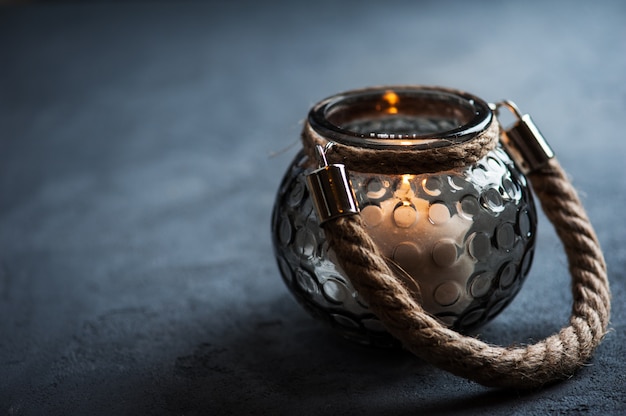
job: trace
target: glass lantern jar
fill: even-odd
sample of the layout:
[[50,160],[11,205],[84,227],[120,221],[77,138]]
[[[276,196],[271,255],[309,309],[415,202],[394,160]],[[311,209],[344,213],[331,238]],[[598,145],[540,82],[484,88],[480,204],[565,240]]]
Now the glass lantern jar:
[[[440,171],[380,173],[376,165],[347,160],[345,164],[366,230],[403,283],[418,296],[422,307],[449,327],[462,332],[470,332],[496,316],[517,294],[529,270],[532,261],[536,229],[536,211],[527,180],[503,148],[498,145],[474,164]],[[488,103],[475,96],[454,90],[428,87],[387,87],[353,91],[325,99],[313,107],[308,116],[307,127],[330,142],[359,148],[407,150],[406,158],[411,158],[411,150],[451,146],[483,133],[496,119]],[[313,315],[328,323],[346,337],[362,343],[378,345],[393,345],[394,341],[354,288],[327,243],[306,184],[306,176],[319,167],[316,159],[301,150],[288,168],[278,191],[272,217],[273,245],[280,272],[287,286],[299,302]]]

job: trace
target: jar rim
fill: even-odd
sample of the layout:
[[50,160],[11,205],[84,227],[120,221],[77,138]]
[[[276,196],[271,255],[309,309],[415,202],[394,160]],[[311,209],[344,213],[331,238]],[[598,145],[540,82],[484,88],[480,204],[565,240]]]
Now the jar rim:
[[[397,149],[412,150],[442,147],[465,142],[485,131],[492,122],[493,112],[485,101],[471,94],[461,91],[439,87],[415,86],[383,86],[380,87],[348,91],[329,97],[321,101],[310,110],[308,120],[312,128],[319,134],[330,140],[346,145],[377,149]],[[402,118],[421,117],[445,120],[448,124],[445,128],[428,132],[418,131],[359,131],[349,124],[364,123],[380,120],[398,120]]]

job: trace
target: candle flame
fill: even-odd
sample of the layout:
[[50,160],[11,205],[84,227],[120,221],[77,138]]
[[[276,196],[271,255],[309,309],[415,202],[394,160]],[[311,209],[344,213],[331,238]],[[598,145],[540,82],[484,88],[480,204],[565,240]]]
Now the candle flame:
[[389,114],[397,114],[398,112],[397,105],[399,102],[399,97],[395,92],[388,90],[390,91],[386,91],[382,98],[388,105],[388,109],[387,107],[386,112]]
[[395,195],[400,198],[411,198],[413,194],[411,186],[411,180],[413,179],[414,175],[408,174],[403,174],[401,180],[400,186],[398,188],[398,193]]

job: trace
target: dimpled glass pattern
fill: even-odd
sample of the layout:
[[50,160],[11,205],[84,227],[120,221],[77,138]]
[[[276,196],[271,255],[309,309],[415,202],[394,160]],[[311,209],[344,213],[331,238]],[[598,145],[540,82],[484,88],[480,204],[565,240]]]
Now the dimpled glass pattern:
[[[390,176],[350,172],[350,179],[358,201],[366,228],[399,276],[411,290],[419,286],[423,308],[453,329],[466,332],[478,327],[498,314],[517,294],[532,262],[536,225],[536,212],[526,181],[505,152],[499,146],[473,166],[435,174]],[[360,342],[381,345],[394,343],[336,262],[317,219],[306,187],[305,176],[312,169],[307,157],[300,153],[289,167],[278,192],[272,220],[273,242],[280,271],[289,289],[309,312],[340,330],[343,335]]]

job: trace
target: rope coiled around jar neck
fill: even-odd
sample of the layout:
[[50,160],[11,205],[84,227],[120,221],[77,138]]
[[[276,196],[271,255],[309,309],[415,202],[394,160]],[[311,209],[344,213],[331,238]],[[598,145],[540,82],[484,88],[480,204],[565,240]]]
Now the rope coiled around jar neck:
[[[345,145],[337,142],[332,142],[332,150],[326,155],[329,163],[338,163],[345,164],[351,171],[366,172],[374,172],[380,174],[403,174],[409,172],[414,174],[438,172],[462,167],[476,163],[497,146],[499,134],[499,125],[495,118],[485,130],[471,139],[461,142],[450,141],[449,145],[428,149],[410,150],[412,151],[389,149],[375,149]],[[304,126],[302,137],[304,150],[311,160],[316,160],[316,145],[326,147],[330,142],[316,132],[308,122]]]
[[[607,332],[610,314],[610,293],[605,261],[595,232],[576,192],[557,160],[552,158],[546,165],[528,175],[533,189],[541,204],[544,212],[554,226],[566,252],[572,284],[573,303],[569,324],[556,333],[531,345],[502,347],[488,344],[474,337],[466,336],[448,328],[425,311],[414,297],[394,274],[365,228],[360,215],[339,217],[324,223],[325,234],[330,247],[335,251],[338,261],[355,288],[390,333],[415,355],[436,366],[457,375],[487,386],[522,389],[534,388],[568,378],[587,362]],[[391,174],[436,172],[474,164],[497,145],[500,135],[499,123],[495,120],[484,132],[467,141],[433,149],[424,149],[417,151],[377,150],[334,144],[327,157],[330,163],[344,163],[350,170]],[[326,146],[326,141],[307,124],[302,135],[305,150],[313,160],[314,145]]]

